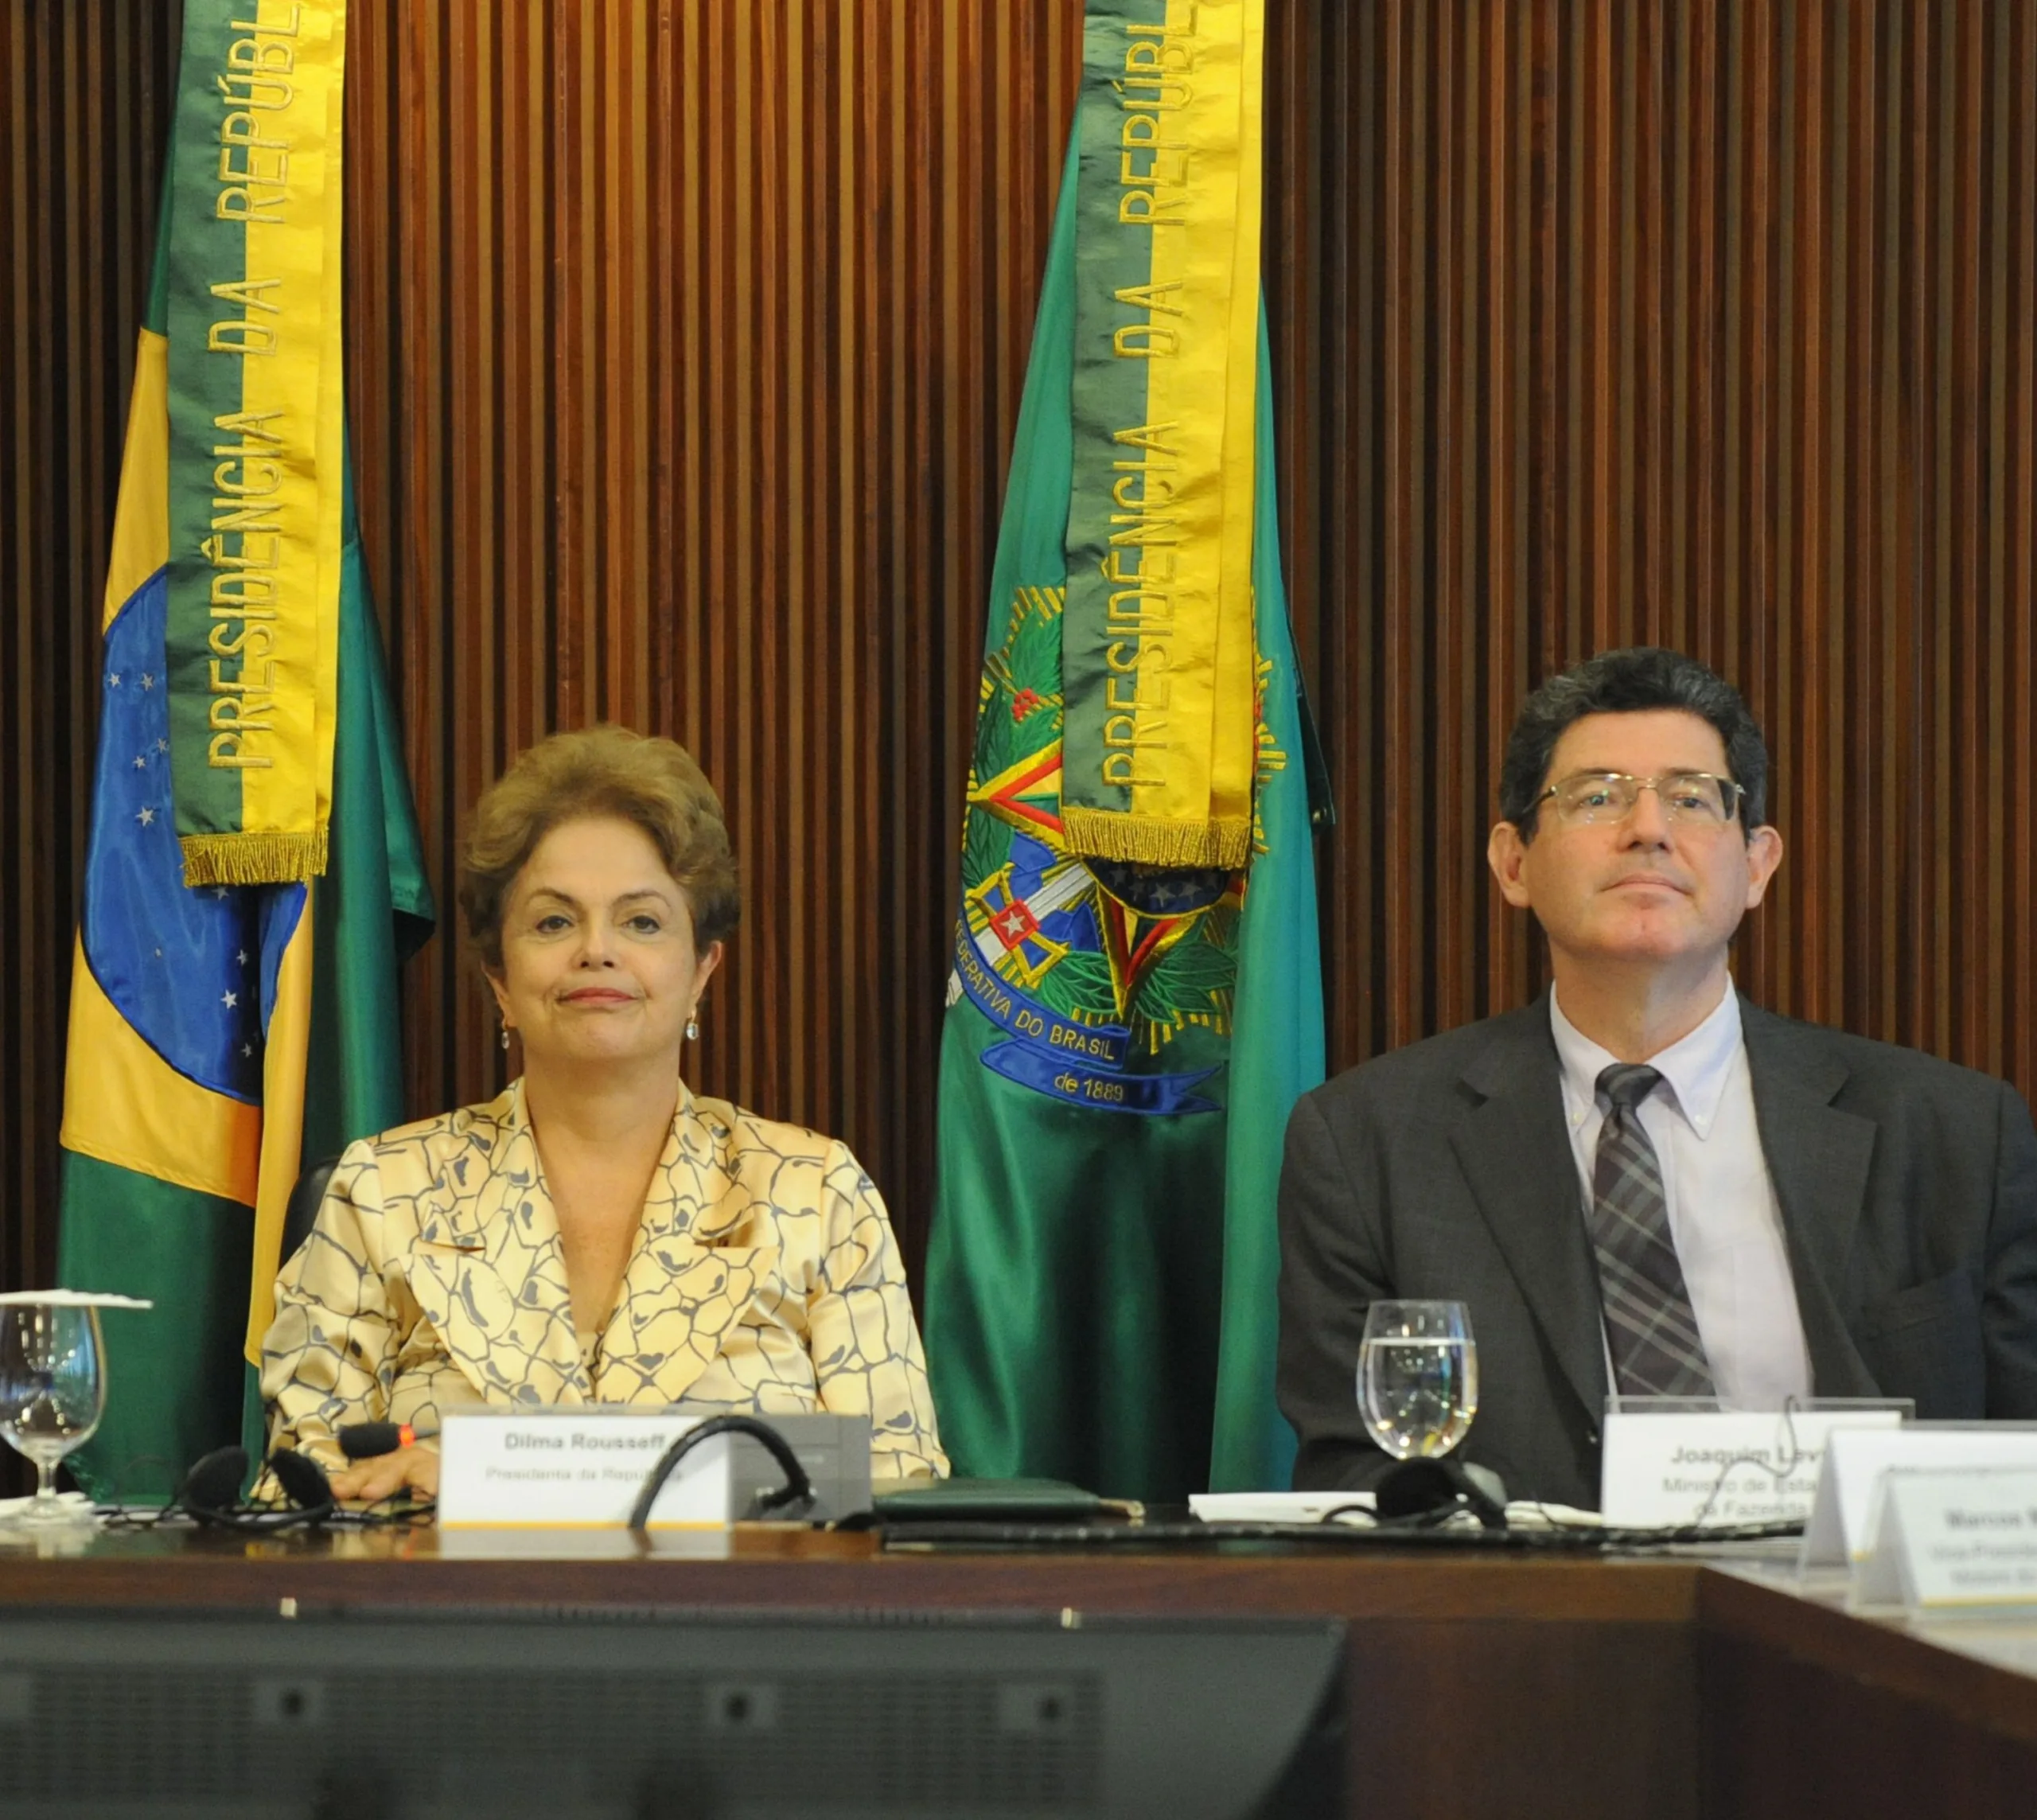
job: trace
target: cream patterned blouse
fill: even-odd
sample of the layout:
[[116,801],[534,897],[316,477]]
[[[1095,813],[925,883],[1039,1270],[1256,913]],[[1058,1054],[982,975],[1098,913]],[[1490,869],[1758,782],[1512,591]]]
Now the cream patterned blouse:
[[948,1471],[896,1241],[879,1194],[844,1144],[681,1091],[613,1311],[585,1353],[575,1333],[560,1238],[519,1081],[498,1098],[352,1144],[335,1170],[311,1236],[282,1269],[261,1366],[273,1446],[300,1447],[331,1469],[343,1465],[333,1432],[344,1422],[388,1419],[435,1432],[443,1409],[458,1404],[697,1403],[761,1413],[868,1413],[874,1425],[873,1472],[878,1477]]

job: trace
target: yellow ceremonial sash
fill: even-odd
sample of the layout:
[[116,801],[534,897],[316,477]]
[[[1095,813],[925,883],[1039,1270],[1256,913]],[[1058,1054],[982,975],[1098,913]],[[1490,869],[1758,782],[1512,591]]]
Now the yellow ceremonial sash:
[[1065,718],[1062,818],[1070,851],[1104,859],[1176,867],[1242,867],[1251,845],[1256,718],[1251,577],[1260,219],[1260,134],[1263,0],[1091,0],[1078,128],[1072,469],[1062,658]]
[[187,0],[166,231],[169,237],[169,535],[167,672],[173,797],[187,884],[242,884],[309,879],[325,868],[336,710],[344,431],[342,379],[341,116],[345,46],[345,0]]

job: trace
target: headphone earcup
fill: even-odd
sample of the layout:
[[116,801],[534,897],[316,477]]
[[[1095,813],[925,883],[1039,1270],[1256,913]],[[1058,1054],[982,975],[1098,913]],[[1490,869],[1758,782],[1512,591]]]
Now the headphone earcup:
[[291,1507],[280,1510],[248,1510],[241,1506],[242,1488],[247,1478],[248,1456],[242,1447],[231,1446],[214,1450],[194,1463],[185,1477],[172,1508],[182,1508],[203,1526],[264,1534],[302,1524],[318,1524],[333,1514],[335,1505],[327,1475],[310,1456],[283,1449],[270,1456],[265,1465],[274,1474]]
[[186,1510],[202,1524],[224,1525],[231,1523],[247,1476],[248,1463],[246,1451],[239,1446],[228,1446],[210,1452],[191,1466],[177,1493],[174,1505]]
[[284,1492],[308,1522],[317,1523],[333,1512],[334,1501],[327,1474],[311,1456],[293,1450],[280,1449],[270,1455],[267,1464]]

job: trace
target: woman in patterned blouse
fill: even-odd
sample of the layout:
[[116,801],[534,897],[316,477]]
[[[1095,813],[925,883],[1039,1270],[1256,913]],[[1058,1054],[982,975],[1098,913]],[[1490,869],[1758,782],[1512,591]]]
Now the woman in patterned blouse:
[[352,1500],[437,1489],[438,1456],[428,1440],[345,1471],[334,1436],[342,1424],[386,1418],[431,1435],[455,1405],[695,1404],[763,1413],[867,1413],[877,1475],[947,1471],[896,1241],[878,1193],[842,1143],[692,1094],[680,1078],[684,1050],[742,906],[720,802],[698,766],[674,742],[608,727],[554,736],[526,752],[480,801],[468,841],[460,898],[501,1016],[504,1045],[520,1042],[524,1074],[499,1097],[352,1144],[337,1166],[312,1234],[282,1270],[262,1367],[274,1445],[303,1448],[332,1471],[336,1493]]

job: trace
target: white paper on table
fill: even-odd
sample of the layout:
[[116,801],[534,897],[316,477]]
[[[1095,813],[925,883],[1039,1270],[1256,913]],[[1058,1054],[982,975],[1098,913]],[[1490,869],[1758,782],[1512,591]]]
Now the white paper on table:
[[[1203,1522],[1316,1523],[1322,1521],[1330,1511],[1357,1507],[1370,1512],[1375,1506],[1374,1494],[1369,1491],[1309,1491],[1190,1495],[1190,1513]],[[1528,1527],[1601,1525],[1600,1514],[1563,1505],[1518,1499],[1506,1505],[1509,1524]]]
[[[81,1518],[91,1516],[95,1508],[93,1500],[84,1492],[72,1491],[56,1493],[55,1502],[68,1516]],[[0,1523],[24,1514],[35,1501],[33,1495],[0,1500]]]
[[1369,1510],[1373,1506],[1373,1494],[1369,1491],[1270,1491],[1191,1495],[1189,1502],[1192,1514],[1203,1522],[1319,1523],[1330,1510],[1359,1506]]

